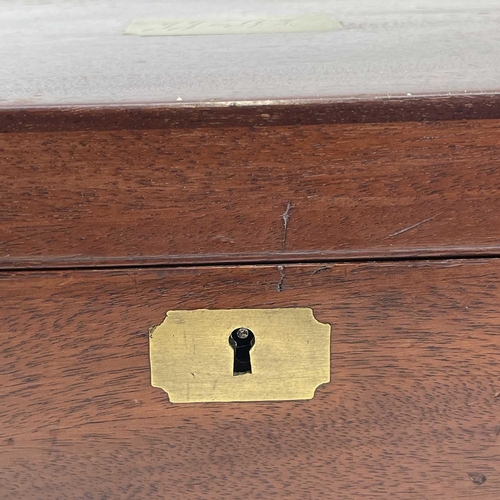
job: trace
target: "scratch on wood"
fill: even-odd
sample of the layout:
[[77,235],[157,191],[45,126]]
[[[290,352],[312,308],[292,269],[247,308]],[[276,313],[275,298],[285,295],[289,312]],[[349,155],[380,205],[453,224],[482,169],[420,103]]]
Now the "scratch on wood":
[[280,274],[280,279],[276,287],[278,292],[282,292],[284,289],[285,274],[284,267],[283,265],[278,265],[277,268]]
[[314,275],[322,272],[329,269],[329,267],[328,266],[324,266],[314,270],[311,274],[312,275]]
[[284,226],[283,243],[283,250],[287,249],[286,248],[287,234],[290,217],[291,210],[293,206],[290,200],[287,204],[286,210],[285,211],[282,215],[283,222]]
[[426,223],[431,221],[440,215],[442,214],[440,213],[431,217],[405,228],[392,233],[383,240],[388,239],[399,235],[416,228]]
[[138,292],[138,287],[136,274],[133,272],[128,272],[127,275],[131,278],[133,279],[135,290],[136,295]]

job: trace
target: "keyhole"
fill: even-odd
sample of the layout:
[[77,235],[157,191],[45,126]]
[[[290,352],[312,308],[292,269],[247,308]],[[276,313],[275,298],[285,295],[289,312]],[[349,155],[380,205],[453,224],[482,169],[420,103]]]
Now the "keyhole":
[[229,337],[229,343],[234,350],[233,375],[239,375],[247,373],[252,373],[250,355],[250,351],[255,343],[255,337],[252,331],[246,328],[238,328],[233,331]]

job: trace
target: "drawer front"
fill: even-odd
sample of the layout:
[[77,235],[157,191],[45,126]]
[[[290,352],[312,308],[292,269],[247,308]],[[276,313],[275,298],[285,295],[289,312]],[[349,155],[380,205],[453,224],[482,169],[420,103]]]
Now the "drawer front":
[[[245,491],[245,498],[399,498],[496,499],[500,490],[499,434],[500,382],[500,260],[467,260],[362,264],[258,266],[92,271],[6,272],[0,275],[1,316],[0,381],[0,490],[5,500],[25,498],[91,498],[212,499],[233,498]],[[312,307],[318,320],[331,325],[331,383],[318,388],[312,401],[281,402],[172,404],[163,390],[151,387],[148,345],[148,327],[161,323],[168,309],[270,308],[279,307]]]
[[412,256],[497,255],[500,251],[500,216],[499,119],[485,120],[389,123],[234,126],[207,125],[198,127],[131,130],[84,130],[0,133],[0,221],[0,267],[72,267],[178,263],[255,263]]

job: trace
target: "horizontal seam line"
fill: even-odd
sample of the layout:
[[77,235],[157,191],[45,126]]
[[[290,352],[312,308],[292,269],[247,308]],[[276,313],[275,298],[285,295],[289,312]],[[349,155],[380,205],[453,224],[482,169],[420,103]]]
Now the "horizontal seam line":
[[341,259],[335,258],[307,259],[309,260],[299,259],[267,260],[263,259],[235,261],[199,262],[177,263],[157,263],[153,264],[145,263],[135,263],[104,265],[94,264],[96,265],[48,266],[18,267],[0,267],[0,274],[20,272],[24,273],[42,271],[69,271],[102,270],[151,269],[174,269],[197,268],[208,268],[250,266],[304,265],[352,264],[364,264],[380,262],[418,262],[452,260],[477,260],[500,259],[500,253],[487,254],[483,253],[471,253],[469,254],[436,254],[428,256],[386,256],[364,257],[358,258],[354,257]]

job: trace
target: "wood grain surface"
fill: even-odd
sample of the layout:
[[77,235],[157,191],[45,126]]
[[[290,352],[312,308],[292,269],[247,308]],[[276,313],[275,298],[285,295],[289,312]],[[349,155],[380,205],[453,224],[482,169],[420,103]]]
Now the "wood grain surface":
[[310,99],[298,98],[286,100],[270,100],[241,103],[229,102],[216,102],[189,104],[181,103],[126,106],[115,105],[89,106],[0,107],[0,132],[44,132],[93,131],[131,129],[136,130],[159,129],[234,127],[255,127],[285,125],[309,125],[363,123],[391,123],[413,121],[450,121],[484,119],[500,119],[500,94],[490,93],[486,94],[416,96],[343,99]]
[[[79,499],[223,499],[243,495],[247,498],[334,499],[497,499],[500,488],[500,336],[500,263],[498,259],[358,264],[219,267],[201,268],[7,272],[0,274],[1,325],[0,370],[0,492],[3,500],[42,498]],[[332,324],[332,382],[318,389],[314,400],[301,402],[172,405],[163,391],[150,387],[148,352],[148,328],[161,322],[167,310],[182,308],[264,308],[311,306],[318,320]]]
[[461,121],[345,124],[145,130],[89,130],[0,134],[0,267],[30,267],[140,265],[224,262],[314,261],[417,256],[500,255],[500,171],[499,120]]
[[[219,100],[239,101],[274,98],[375,96],[498,91],[500,78],[500,38],[498,34],[500,6],[497,0],[414,0],[410,1],[386,0],[316,0],[298,1],[276,0],[168,0],[107,0],[103,2],[79,0],[8,0],[0,3],[0,105],[41,105],[131,103],[209,102]],[[159,19],[213,21],[217,22],[286,19],[308,14],[331,16],[342,24],[342,29],[333,32],[216,36],[151,37],[145,38],[123,34],[133,20],[155,21]]]

